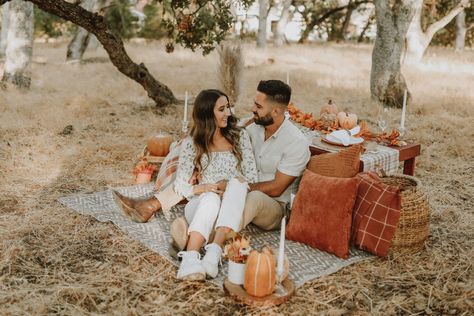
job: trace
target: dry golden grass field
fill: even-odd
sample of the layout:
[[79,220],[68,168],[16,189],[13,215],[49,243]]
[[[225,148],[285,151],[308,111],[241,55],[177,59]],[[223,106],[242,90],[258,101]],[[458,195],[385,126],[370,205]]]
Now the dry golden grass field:
[[[386,260],[374,258],[345,268],[336,273],[305,284],[288,303],[274,308],[251,308],[237,304],[225,296],[220,288],[209,283],[178,282],[174,278],[177,269],[161,257],[130,238],[112,224],[101,223],[90,217],[82,216],[58,203],[57,198],[70,194],[93,192],[133,183],[131,170],[148,137],[161,130],[178,134],[183,106],[172,106],[160,113],[139,85],[120,74],[110,63],[102,49],[86,53],[86,62],[80,65],[65,64],[66,43],[35,44],[31,91],[0,90],[0,315],[85,314],[136,315],[159,314],[289,314],[296,315],[319,314],[335,315],[346,314],[425,314],[472,315],[474,308],[474,275],[472,266],[474,255],[474,50],[456,54],[447,49],[431,49],[422,66],[403,69],[413,96],[407,116],[408,137],[417,139],[422,145],[422,154],[418,160],[415,174],[424,183],[432,208],[430,235],[423,252],[413,255],[396,255]],[[372,122],[378,109],[370,102],[369,88],[371,45],[293,45],[285,48],[257,51],[252,44],[246,44],[242,94],[238,105],[239,113],[246,114],[260,79],[285,79],[289,70],[294,103],[306,111],[319,113],[319,107],[332,98],[342,109],[349,109]],[[172,54],[166,54],[162,43],[129,43],[127,48],[134,61],[144,62],[152,73],[171,88],[181,100],[186,89],[193,97],[203,88],[218,87],[217,74],[218,55],[214,53],[206,57],[179,49]],[[73,125],[72,134],[60,134],[67,125]]]

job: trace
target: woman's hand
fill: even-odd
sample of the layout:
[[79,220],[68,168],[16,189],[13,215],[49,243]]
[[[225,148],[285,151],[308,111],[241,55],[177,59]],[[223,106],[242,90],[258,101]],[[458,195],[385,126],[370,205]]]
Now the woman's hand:
[[221,195],[223,194],[223,191],[219,189],[218,184],[201,184],[197,185],[194,185],[193,188],[193,194],[198,195],[203,193],[212,192]]

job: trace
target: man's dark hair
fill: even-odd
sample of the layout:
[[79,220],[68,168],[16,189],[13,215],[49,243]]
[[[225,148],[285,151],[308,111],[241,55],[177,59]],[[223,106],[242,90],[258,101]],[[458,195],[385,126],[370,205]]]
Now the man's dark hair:
[[267,95],[267,97],[270,101],[278,103],[286,106],[289,104],[291,97],[291,87],[283,82],[279,80],[263,80],[258,84],[257,91],[261,92]]

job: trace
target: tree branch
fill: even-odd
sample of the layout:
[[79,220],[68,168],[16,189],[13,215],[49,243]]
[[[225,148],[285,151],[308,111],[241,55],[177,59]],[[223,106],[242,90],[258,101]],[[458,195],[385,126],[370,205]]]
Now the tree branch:
[[[155,79],[149,72],[143,63],[139,65],[132,61],[125,50],[123,42],[120,37],[113,33],[110,29],[102,16],[88,11],[77,5],[61,0],[27,0],[37,5],[40,9],[69,21],[83,28],[89,32],[95,35],[108,54],[110,59],[113,64],[120,72],[141,85],[147,92],[149,97],[154,100],[159,107],[163,107],[177,101],[172,92],[168,87]],[[2,4],[10,0],[0,0]]]
[[370,0],[366,0],[362,1],[358,1],[353,3],[349,2],[349,4],[331,9],[326,12],[321,16],[310,23],[310,28],[312,29],[317,25],[321,24],[323,22],[332,15],[338,12],[348,8],[351,7],[356,7],[360,5],[361,4],[370,2],[368,1]]
[[469,4],[469,0],[461,0],[458,5],[451,10],[448,14],[436,22],[435,22],[428,27],[425,33],[425,36],[431,41],[432,38],[436,32],[437,32],[444,27]]

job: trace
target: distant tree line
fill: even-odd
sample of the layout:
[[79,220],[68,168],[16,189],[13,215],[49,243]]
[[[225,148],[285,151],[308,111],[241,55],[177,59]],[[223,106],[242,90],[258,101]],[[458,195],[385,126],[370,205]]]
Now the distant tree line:
[[[237,17],[237,6],[249,7],[255,1],[249,0],[80,0],[73,2],[62,0],[0,0],[2,6],[2,25],[0,45],[0,57],[6,51],[6,58],[2,82],[28,88],[31,80],[27,70],[30,62],[33,46],[33,32],[52,37],[70,33],[74,35],[68,46],[67,59],[79,60],[87,47],[91,38],[96,38],[107,52],[113,65],[122,73],[140,84],[160,107],[176,102],[173,92],[164,84],[151,75],[144,64],[137,64],[130,59],[124,46],[123,39],[139,36],[147,38],[167,37],[166,51],[172,52],[175,44],[207,54],[232,33]],[[400,107],[407,87],[401,68],[402,62],[419,63],[428,47],[433,41],[446,45],[454,40],[457,49],[463,49],[466,42],[473,38],[473,0],[308,0],[258,0],[258,18],[257,47],[265,47],[268,39],[267,33],[268,15],[272,8],[278,11],[280,18],[274,32],[274,42],[277,46],[285,43],[284,29],[296,10],[303,18],[305,27],[301,35],[301,42],[305,41],[312,31],[327,34],[327,40],[343,41],[351,39],[349,27],[354,12],[361,10],[367,14],[365,24],[357,41],[362,41],[368,28],[374,23],[376,28],[370,81],[371,97],[388,106]],[[453,29],[454,22],[455,32],[443,32],[446,26],[448,31]],[[33,5],[42,11],[34,12]],[[369,4],[374,10],[366,10]]]
[[[271,6],[282,9],[282,16],[291,6],[296,10],[288,15],[290,19],[296,11],[303,16],[303,24],[300,42],[307,42],[309,33],[314,32],[319,35],[327,33],[327,40],[336,42],[351,40],[360,42],[369,40],[365,32],[356,37],[350,31],[351,16],[356,11],[369,11],[365,28],[372,27],[375,23],[375,11],[367,9],[367,4],[372,4],[374,0],[352,0],[330,1],[300,0],[287,0],[288,8],[284,9],[285,0],[274,0],[268,2],[268,11]],[[165,23],[164,18],[170,11],[170,1],[150,1],[143,7],[142,12],[145,17],[142,22],[131,10],[133,1],[128,0],[113,0],[103,10],[107,21],[112,29],[125,39],[136,37],[148,39],[161,39],[167,37],[167,30],[169,26]],[[77,26],[71,23],[35,7],[35,36],[49,38],[55,38],[63,36],[73,36],[77,30]],[[452,0],[438,0],[436,1],[424,1],[424,9],[422,13],[422,29],[426,27],[447,14],[460,1]],[[443,46],[455,47],[458,30],[456,25],[460,23],[457,19],[452,19],[448,25],[435,34],[431,44]],[[466,26],[465,46],[474,46],[474,6],[470,6],[463,11],[460,18],[464,16],[464,22]],[[241,33],[242,36],[249,37],[249,34]]]

